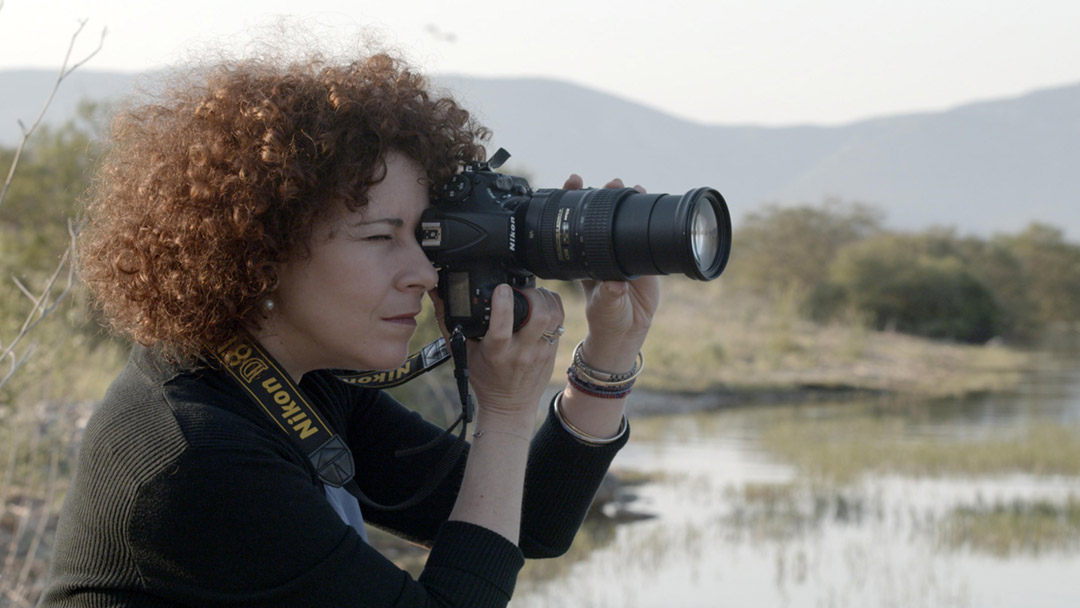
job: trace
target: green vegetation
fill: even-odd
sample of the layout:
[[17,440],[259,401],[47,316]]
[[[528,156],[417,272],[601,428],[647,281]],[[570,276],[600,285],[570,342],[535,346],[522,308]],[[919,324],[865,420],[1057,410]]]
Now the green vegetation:
[[971,274],[957,258],[913,255],[909,237],[898,235],[881,235],[844,247],[832,265],[832,283],[824,291],[839,301],[821,305],[822,312],[828,314],[842,302],[869,315],[872,326],[878,329],[893,328],[901,332],[934,338],[951,339],[972,343],[982,343],[999,334],[1001,312],[990,289]]
[[785,410],[767,413],[761,424],[761,440],[766,449],[795,466],[808,478],[831,483],[847,483],[869,473],[892,473],[908,475],[998,476],[1013,473],[1080,476],[1080,427],[1065,427],[1047,422],[1032,423],[1016,433],[967,438],[945,438],[913,434],[904,430],[918,417],[907,411],[903,416],[886,412],[872,413],[853,411],[858,408],[838,406],[801,414]]
[[[0,389],[0,411],[31,395],[36,400],[81,400],[100,397],[104,384],[100,377],[102,370],[114,370],[121,356],[90,318],[85,291],[74,278],[69,249],[96,152],[88,127],[81,123],[70,123],[59,129],[39,128],[19,158],[18,174],[12,181],[0,208],[0,351],[10,346],[29,323],[35,325],[0,364],[0,380],[8,376],[17,361],[21,366]],[[7,167],[13,162],[14,151],[0,148],[0,166]]]
[[1004,558],[1017,553],[1038,555],[1054,551],[1071,551],[1080,548],[1080,499],[1070,496],[1063,504],[1042,500],[1016,500],[1009,502],[998,502],[989,505],[980,503],[970,506],[957,506],[940,525],[938,530],[939,544],[953,550],[972,550]]
[[[1080,549],[1080,498],[1070,495],[1063,501],[1020,498],[988,504],[981,501],[953,506],[942,518],[929,513],[917,515],[923,523],[915,528],[940,550],[973,552],[1003,558],[1019,555],[1041,555],[1052,552],[1067,553]],[[738,489],[730,489],[725,497],[730,510],[721,518],[731,533],[755,541],[765,540],[787,542],[819,532],[825,524],[858,524],[866,518],[880,520],[887,517],[884,505],[875,497],[857,488],[807,484],[748,484]]]
[[[884,393],[942,397],[1003,390],[1011,388],[1031,365],[1030,353],[998,346],[979,346],[930,340],[889,331],[875,331],[857,312],[828,322],[815,322],[799,312],[803,292],[793,288],[771,299],[743,291],[719,281],[705,284],[668,276],[664,281],[664,298],[644,350],[647,367],[636,385],[641,389],[658,392],[698,393],[707,392],[753,401],[785,400],[809,393],[828,394]],[[568,338],[562,346],[552,382],[562,382],[574,342],[587,333],[577,289],[562,290]]]
[[1050,322],[1080,322],[1080,246],[1065,242],[1062,230],[1036,223],[1015,234],[984,239],[958,236],[954,230],[937,229],[918,234],[887,232],[872,211],[863,205],[828,202],[821,206],[769,207],[749,217],[735,235],[737,257],[731,267],[731,282],[755,293],[772,297],[794,291],[800,294],[800,307],[808,316],[822,321],[849,318],[853,314],[868,321],[876,329],[889,329],[927,337],[982,343],[993,337],[1029,338]]

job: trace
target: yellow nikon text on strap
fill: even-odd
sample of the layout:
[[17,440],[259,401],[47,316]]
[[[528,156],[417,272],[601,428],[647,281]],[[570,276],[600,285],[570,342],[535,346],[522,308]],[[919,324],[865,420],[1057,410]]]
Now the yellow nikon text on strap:
[[[379,504],[367,497],[354,480],[355,464],[349,447],[321,418],[292,379],[250,335],[244,332],[211,353],[212,359],[259,405],[261,410],[275,423],[306,456],[315,469],[321,481],[330,486],[343,487],[365,505],[384,510],[402,510],[418,504],[432,493],[458,461],[466,443],[464,437],[467,420],[463,413],[461,436],[451,444],[434,470],[412,497],[393,505]],[[339,370],[333,373],[342,380],[369,388],[382,388],[401,384],[452,358],[446,340],[441,338],[423,347],[396,370],[358,372]],[[440,443],[443,436],[450,434],[456,424],[424,446],[398,450],[395,455],[406,456],[422,452]],[[459,350],[464,352],[464,336],[460,336]]]
[[321,418],[289,376],[254,340],[245,335],[235,337],[213,353],[218,363],[283,431],[303,450],[324,482],[335,487],[341,487],[352,479],[354,471],[352,456],[346,445]]

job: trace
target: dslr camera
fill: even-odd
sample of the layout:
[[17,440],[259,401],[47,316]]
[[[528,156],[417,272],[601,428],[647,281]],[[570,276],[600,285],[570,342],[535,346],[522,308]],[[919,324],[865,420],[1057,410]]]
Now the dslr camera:
[[[439,272],[438,293],[444,304],[446,327],[452,331],[459,326],[466,337],[479,338],[487,332],[494,288],[502,282],[515,287],[533,287],[536,278],[568,280],[589,278],[599,280],[626,280],[645,275],[683,274],[694,279],[708,281],[721,275],[730,254],[732,229],[727,205],[720,193],[709,187],[696,188],[682,195],[641,193],[633,189],[532,189],[524,178],[495,172],[511,155],[501,148],[489,160],[469,162],[463,170],[435,188],[432,205],[422,213],[417,239]],[[524,295],[515,291],[515,330],[527,321],[529,310]]]

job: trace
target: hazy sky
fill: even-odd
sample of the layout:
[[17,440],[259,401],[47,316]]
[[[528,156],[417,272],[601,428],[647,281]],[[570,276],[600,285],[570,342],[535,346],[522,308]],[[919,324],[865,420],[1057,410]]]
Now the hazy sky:
[[86,53],[97,44],[102,28],[108,27],[103,50],[86,66],[91,69],[137,71],[174,63],[191,49],[226,40],[240,44],[277,15],[293,15],[326,37],[353,40],[360,28],[377,28],[383,38],[428,72],[502,76],[550,76],[597,88],[685,118],[716,124],[838,124],[880,115],[949,108],[969,101],[1018,95],[1036,89],[1080,82],[1080,0],[651,0],[547,0],[543,2],[472,2],[424,0],[185,0],[178,2],[107,0],[0,0],[0,68],[58,66],[79,19],[89,20],[74,54]]

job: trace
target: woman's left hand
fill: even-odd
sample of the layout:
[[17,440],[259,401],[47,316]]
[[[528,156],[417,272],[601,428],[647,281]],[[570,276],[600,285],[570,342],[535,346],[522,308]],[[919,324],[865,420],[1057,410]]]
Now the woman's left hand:
[[[582,358],[593,368],[618,374],[632,369],[649,330],[660,301],[659,276],[643,276],[629,281],[606,281],[582,280],[586,303],[586,317],[588,324],[588,334],[582,346]],[[565,182],[564,189],[577,189],[583,187],[580,176],[573,175]],[[616,179],[606,183],[605,188],[625,188],[622,180]],[[642,186],[634,186],[637,191],[646,193]]]

